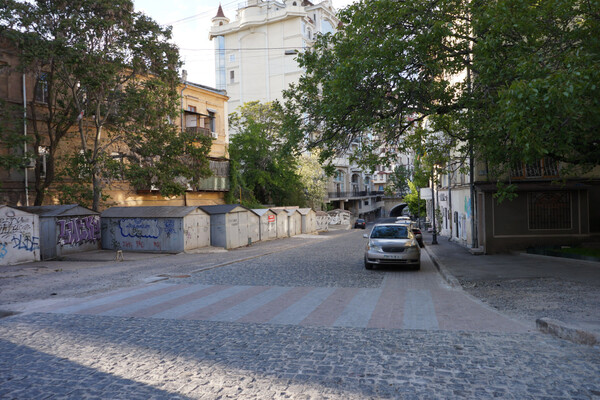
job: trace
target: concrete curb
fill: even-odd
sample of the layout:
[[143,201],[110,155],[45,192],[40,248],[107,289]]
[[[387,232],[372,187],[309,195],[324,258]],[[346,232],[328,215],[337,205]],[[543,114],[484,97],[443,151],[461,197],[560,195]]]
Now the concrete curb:
[[428,250],[427,244],[424,248],[428,254],[432,261],[434,265],[443,278],[451,287],[456,288],[462,288],[462,286],[456,277],[451,274],[444,265],[435,255],[432,251]]
[[559,338],[579,344],[594,346],[600,345],[600,335],[571,326],[567,325],[561,321],[548,318],[541,318],[536,320],[536,325],[539,331],[552,335]]
[[[565,324],[561,321],[548,318],[540,318],[535,321],[536,327],[540,332],[548,334],[564,340],[570,341],[574,343],[592,346],[600,346],[600,335],[586,330]],[[428,250],[427,245],[425,249],[430,257],[434,265],[446,282],[453,288],[462,288],[462,286],[456,277],[451,274],[440,260],[436,256],[433,251]]]

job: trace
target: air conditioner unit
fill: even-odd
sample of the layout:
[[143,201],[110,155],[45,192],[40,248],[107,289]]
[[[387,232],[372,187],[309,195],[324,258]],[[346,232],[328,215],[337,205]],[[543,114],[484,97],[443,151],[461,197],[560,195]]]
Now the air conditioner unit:
[[216,132],[211,132],[211,137],[214,139],[218,139],[218,133]]

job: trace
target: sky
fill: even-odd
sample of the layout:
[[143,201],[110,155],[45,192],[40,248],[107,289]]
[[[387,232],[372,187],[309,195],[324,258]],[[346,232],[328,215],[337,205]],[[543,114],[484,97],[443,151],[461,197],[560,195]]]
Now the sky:
[[[180,48],[180,56],[184,64],[183,69],[188,70],[188,81],[215,88],[214,47],[214,42],[209,40],[209,30],[211,26],[211,20],[216,14],[220,3],[226,16],[233,21],[239,4],[243,4],[244,0],[204,0],[200,1],[180,0],[133,0],[136,10],[144,13],[162,25],[171,25],[173,29],[173,41]],[[333,7],[338,10],[355,1],[353,0],[332,0]],[[315,4],[320,1],[312,0]]]

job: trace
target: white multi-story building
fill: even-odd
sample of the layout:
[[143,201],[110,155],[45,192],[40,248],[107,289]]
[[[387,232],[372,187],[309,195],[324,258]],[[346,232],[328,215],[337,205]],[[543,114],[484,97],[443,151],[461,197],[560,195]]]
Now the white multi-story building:
[[[335,15],[335,11],[330,0],[324,0],[316,4],[306,0],[248,0],[239,7],[234,20],[230,20],[219,7],[209,34],[215,45],[216,88],[227,92],[229,109],[232,113],[240,106],[249,101],[269,102],[276,100],[283,100],[283,92],[293,83],[297,83],[304,72],[296,61],[297,53],[313,45],[316,35],[335,32],[339,22]],[[340,157],[335,163],[337,173],[330,181],[328,190],[329,194],[329,202],[333,207],[349,210],[357,217],[377,215],[377,211],[381,206],[381,199],[376,200],[372,191],[371,176],[349,162],[348,157]]]
[[325,0],[317,4],[301,0],[249,0],[237,9],[237,14],[233,22],[225,16],[220,6],[217,14],[212,20],[213,24],[210,31],[210,39],[215,41],[216,61],[216,85],[218,89],[226,90],[229,97],[229,110],[234,111],[238,107],[249,101],[269,102],[283,99],[283,92],[292,83],[298,82],[303,72],[296,61],[297,52],[301,52],[304,48],[311,47],[317,34],[333,32],[339,23],[330,0]]

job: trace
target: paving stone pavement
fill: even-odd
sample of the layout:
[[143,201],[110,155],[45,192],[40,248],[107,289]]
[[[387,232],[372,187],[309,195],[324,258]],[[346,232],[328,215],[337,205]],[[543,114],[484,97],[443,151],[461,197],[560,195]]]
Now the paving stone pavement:
[[366,271],[362,264],[362,232],[352,231],[340,237],[193,274],[189,278],[175,279],[53,305],[44,311],[0,319],[0,398],[15,399],[214,399],[223,398],[364,399],[502,398],[513,399],[600,399],[600,349],[566,342],[537,332],[525,323],[503,316],[457,289],[447,286],[424,255],[422,272],[397,269]]
[[21,399],[62,398],[166,399],[229,398],[359,399],[374,398],[431,399],[435,398],[590,399],[600,395],[599,351],[539,334],[511,334],[334,327],[316,327],[211,321],[150,319],[80,315],[30,314],[4,319],[0,326],[0,397]]

